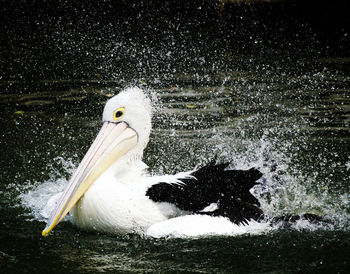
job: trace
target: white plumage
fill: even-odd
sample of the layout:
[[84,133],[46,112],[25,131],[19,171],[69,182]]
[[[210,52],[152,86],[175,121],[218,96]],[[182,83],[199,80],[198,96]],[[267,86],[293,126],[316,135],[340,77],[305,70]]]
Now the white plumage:
[[173,217],[183,214],[183,212],[173,205],[169,203],[156,203],[152,201],[145,195],[148,188],[154,184],[161,182],[175,183],[183,174],[173,176],[169,175],[165,176],[148,177],[146,170],[147,166],[140,160],[128,166],[128,169],[121,172],[115,172],[114,165],[95,182],[85,194],[72,211],[72,218],[74,223],[80,228],[118,234],[130,233],[130,232],[142,234],[153,224],[161,222]]

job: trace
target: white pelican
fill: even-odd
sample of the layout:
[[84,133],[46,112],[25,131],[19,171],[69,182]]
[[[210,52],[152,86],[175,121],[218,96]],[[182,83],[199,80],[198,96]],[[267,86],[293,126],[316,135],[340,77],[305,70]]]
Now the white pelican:
[[180,173],[175,175],[157,176],[151,176],[147,174],[147,166],[141,161],[143,152],[148,142],[151,129],[151,103],[140,88],[128,88],[109,100],[106,104],[103,113],[103,126],[93,143],[67,185],[50,216],[42,235],[46,236],[70,211],[74,224],[83,229],[99,231],[116,234],[132,232],[142,234],[152,225],[162,222],[175,217],[193,214],[194,216],[205,215],[209,218],[223,218],[237,225],[244,224],[251,220],[257,220],[263,216],[258,200],[249,191],[262,175],[257,169],[253,168],[246,170],[226,170],[228,164],[216,164],[214,160],[206,166],[194,171]]

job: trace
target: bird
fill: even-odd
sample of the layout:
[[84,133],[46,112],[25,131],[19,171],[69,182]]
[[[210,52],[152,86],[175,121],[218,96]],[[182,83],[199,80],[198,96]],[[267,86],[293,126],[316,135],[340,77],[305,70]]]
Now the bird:
[[197,219],[201,216],[209,220],[219,219],[237,226],[244,226],[250,221],[259,221],[264,215],[258,199],[249,191],[256,185],[263,174],[255,167],[245,170],[239,170],[229,169],[230,163],[217,163],[216,157],[202,167],[172,175],[152,175],[148,173],[147,166],[142,160],[143,153],[149,141],[152,125],[152,108],[151,101],[142,89],[135,87],[130,87],[123,90],[107,101],[103,111],[103,123],[101,129],[62,193],[50,215],[42,235],[47,236],[58,223],[70,212],[72,223],[81,229],[113,234],[126,234],[130,233],[143,234],[153,226],[169,221],[193,217]]

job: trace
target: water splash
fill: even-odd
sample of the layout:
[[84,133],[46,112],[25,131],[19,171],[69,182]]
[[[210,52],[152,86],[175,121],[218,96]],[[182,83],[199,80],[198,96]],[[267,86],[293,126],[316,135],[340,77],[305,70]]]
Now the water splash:
[[[34,186],[28,181],[27,186],[29,189],[19,195],[21,201],[23,206],[30,209],[32,217],[36,220],[43,221],[47,221],[51,212],[54,208],[56,203],[60,197],[61,194],[68,182],[68,181],[65,175],[68,174],[72,174],[76,167],[71,158],[65,159],[60,156],[53,159],[53,162],[57,163],[61,167],[59,168],[55,165],[49,164],[50,174],[49,173],[50,178],[42,183],[35,183]],[[69,216],[64,218],[64,220],[68,220]]]
[[346,193],[341,194],[330,191],[329,187],[326,183],[329,179],[329,177],[324,178],[324,182],[320,182],[318,176],[318,172],[310,173],[304,173],[295,163],[294,158],[296,155],[290,152],[293,142],[289,141],[284,143],[284,146],[276,146],[276,142],[281,142],[282,138],[270,138],[276,134],[266,129],[260,138],[248,137],[243,141],[239,141],[237,144],[232,140],[232,136],[228,136],[222,133],[213,137],[216,143],[220,139],[220,144],[215,146],[215,150],[219,152],[220,157],[226,161],[231,162],[230,168],[239,169],[248,169],[252,167],[258,167],[263,174],[263,178],[260,180],[261,184],[253,188],[252,193],[259,198],[262,208],[266,215],[272,218],[287,215],[292,215],[315,214],[324,218],[326,222],[315,224],[311,223],[306,220],[299,220],[291,225],[291,228],[298,230],[334,229],[338,228],[343,229],[349,229],[350,217],[348,210],[350,207],[350,195]]
[[[259,141],[246,140],[245,145],[246,149],[243,153],[239,147],[232,146],[231,138],[227,139],[222,132],[212,138],[216,144],[219,138],[220,144],[215,146],[215,150],[220,152],[219,157],[231,162],[230,168],[245,169],[255,166],[260,168],[264,175],[260,184],[253,189],[253,193],[259,198],[263,211],[272,218],[288,214],[296,214],[313,213],[327,217],[332,223],[321,223],[315,224],[303,219],[297,221],[291,225],[289,229],[313,231],[319,229],[346,229],[349,224],[349,216],[345,210],[341,211],[334,206],[340,202],[344,205],[349,205],[349,195],[343,195],[336,198],[332,196],[326,191],[310,193],[303,183],[307,181],[313,182],[314,178],[307,177],[301,174],[295,175],[288,173],[292,160],[282,151],[277,151],[274,143],[269,140],[268,134],[264,134]],[[148,230],[147,235],[157,237],[162,237],[166,235],[172,237],[185,237],[209,235],[233,235],[266,233],[283,227],[282,223],[270,224],[271,219],[259,224],[251,223],[247,226],[241,227],[227,224],[221,219],[216,222],[207,218],[191,216],[173,220],[170,224],[157,224]],[[60,164],[60,169],[51,165],[50,179],[20,195],[21,200],[23,205],[31,210],[32,218],[41,221],[46,221],[55,204],[68,181],[63,174],[72,174],[76,166],[70,158],[66,160],[62,157],[57,157],[53,161]],[[199,224],[204,222],[206,226],[199,225],[197,230],[193,228],[193,224]],[[271,160],[266,160],[268,154]],[[69,221],[69,216],[64,219]],[[190,230],[188,224],[192,224]],[[221,228],[215,231],[215,227]],[[203,226],[208,228],[203,230]]]

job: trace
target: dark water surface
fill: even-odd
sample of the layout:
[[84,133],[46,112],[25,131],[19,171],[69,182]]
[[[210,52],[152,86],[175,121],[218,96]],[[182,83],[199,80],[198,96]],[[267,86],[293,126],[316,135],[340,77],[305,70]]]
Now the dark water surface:
[[[5,0],[1,9],[3,17],[0,92],[0,125],[2,129],[0,140],[0,265],[2,273],[23,273],[72,272],[85,273],[108,272],[226,272],[231,273],[300,272],[344,273],[350,271],[350,59],[348,43],[350,34],[344,1],[337,1],[331,6],[324,2],[315,7],[297,1],[244,5],[229,4],[221,6],[214,1],[176,4],[135,3],[131,1],[95,3],[87,1],[59,2],[56,6],[24,3],[17,5]],[[153,130],[150,143],[143,158],[154,174],[174,173],[205,164],[217,155],[218,161],[230,161],[233,168],[258,167],[264,174],[262,184],[254,189],[264,211],[272,217],[288,214],[314,213],[325,217],[330,223],[318,225],[306,223],[257,235],[217,236],[195,239],[152,239],[134,235],[114,236],[79,231],[69,221],[60,223],[49,237],[41,238],[41,231],[46,223],[42,212],[48,197],[63,187],[87,150],[100,127],[102,110],[107,99],[131,84],[143,87],[150,95],[154,105]]]

